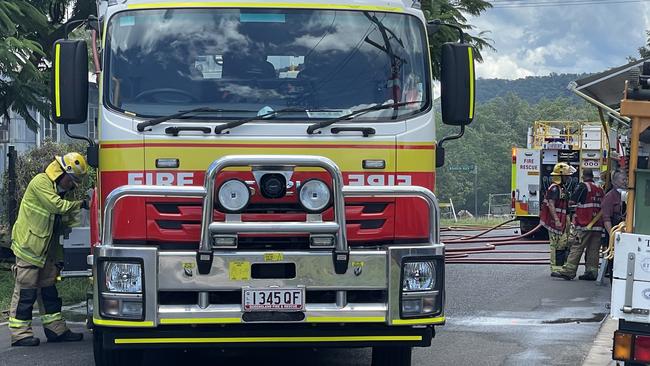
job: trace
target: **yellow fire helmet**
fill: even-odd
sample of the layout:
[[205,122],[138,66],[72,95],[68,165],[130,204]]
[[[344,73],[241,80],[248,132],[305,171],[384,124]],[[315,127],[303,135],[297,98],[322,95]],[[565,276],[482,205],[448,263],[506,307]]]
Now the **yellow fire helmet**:
[[574,174],[577,170],[573,167],[566,163],[562,162],[561,163],[557,163],[554,167],[553,172],[549,175],[554,176],[570,176]]
[[63,173],[67,173],[73,180],[77,184],[81,182],[86,175],[88,170],[88,166],[85,158],[80,154],[76,152],[71,152],[61,156],[55,156],[55,160],[46,168],[46,173],[50,179],[55,180]]

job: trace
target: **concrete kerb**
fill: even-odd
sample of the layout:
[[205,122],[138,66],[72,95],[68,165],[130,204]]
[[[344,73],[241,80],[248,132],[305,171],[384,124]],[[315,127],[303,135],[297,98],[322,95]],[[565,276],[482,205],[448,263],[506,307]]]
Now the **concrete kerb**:
[[600,329],[588,354],[583,363],[583,366],[613,366],[617,365],[616,361],[612,360],[612,349],[613,335],[618,325],[618,321],[611,318],[612,317],[607,316],[601,325]]

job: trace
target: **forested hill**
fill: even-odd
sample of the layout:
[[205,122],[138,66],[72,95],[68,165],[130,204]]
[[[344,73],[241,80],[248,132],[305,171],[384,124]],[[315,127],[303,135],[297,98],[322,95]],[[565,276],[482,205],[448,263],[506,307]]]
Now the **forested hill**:
[[514,94],[533,105],[543,99],[552,100],[561,97],[569,97],[577,103],[581,100],[567,89],[568,84],[572,81],[588,76],[585,74],[557,74],[553,73],[546,76],[532,76],[520,79],[513,80],[499,79],[486,79],[478,78],[477,83],[476,102],[480,104],[496,97],[503,97],[510,93]]
[[[567,90],[567,85],[572,81],[585,77],[585,75],[552,74],[515,80],[489,79],[479,79],[476,86],[477,100],[474,120],[467,128],[462,138],[445,143],[446,166],[436,169],[436,193],[442,203],[452,200],[456,210],[467,209],[474,213],[474,185],[472,172],[450,170],[450,167],[473,164],[478,167],[479,180],[476,188],[479,214],[487,214],[490,194],[498,194],[502,201],[492,203],[509,207],[512,159],[511,155],[512,147],[521,147],[526,146],[528,128],[537,120],[598,121],[597,109]],[[437,139],[457,133],[459,128],[441,124],[441,115],[437,114]]]

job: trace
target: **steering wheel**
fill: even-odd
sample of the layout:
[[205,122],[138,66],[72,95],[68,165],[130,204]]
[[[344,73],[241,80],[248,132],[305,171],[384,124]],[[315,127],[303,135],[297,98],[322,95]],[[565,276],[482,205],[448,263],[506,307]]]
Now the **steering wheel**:
[[[138,94],[134,98],[134,100],[148,99],[152,99],[157,102],[176,103],[181,103],[194,102],[198,101],[196,97],[188,92],[184,90],[173,88],[156,88],[152,89],[146,90]],[[180,98],[169,96],[174,94]],[[167,93],[167,97],[163,96]]]

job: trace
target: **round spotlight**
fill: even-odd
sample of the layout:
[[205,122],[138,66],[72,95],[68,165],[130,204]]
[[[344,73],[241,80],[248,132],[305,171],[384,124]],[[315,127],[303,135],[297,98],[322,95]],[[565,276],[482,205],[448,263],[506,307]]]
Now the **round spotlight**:
[[299,192],[299,199],[302,206],[309,212],[322,212],[328,207],[331,201],[332,194],[327,184],[320,180],[316,179],[305,181],[300,187]]
[[260,181],[260,191],[263,197],[270,199],[276,199],[284,197],[286,194],[286,178],[281,174],[272,173],[263,175]]
[[248,187],[242,180],[232,179],[223,183],[218,190],[218,199],[220,206],[225,212],[232,213],[236,213],[241,211],[248,205],[250,198],[250,192]]

